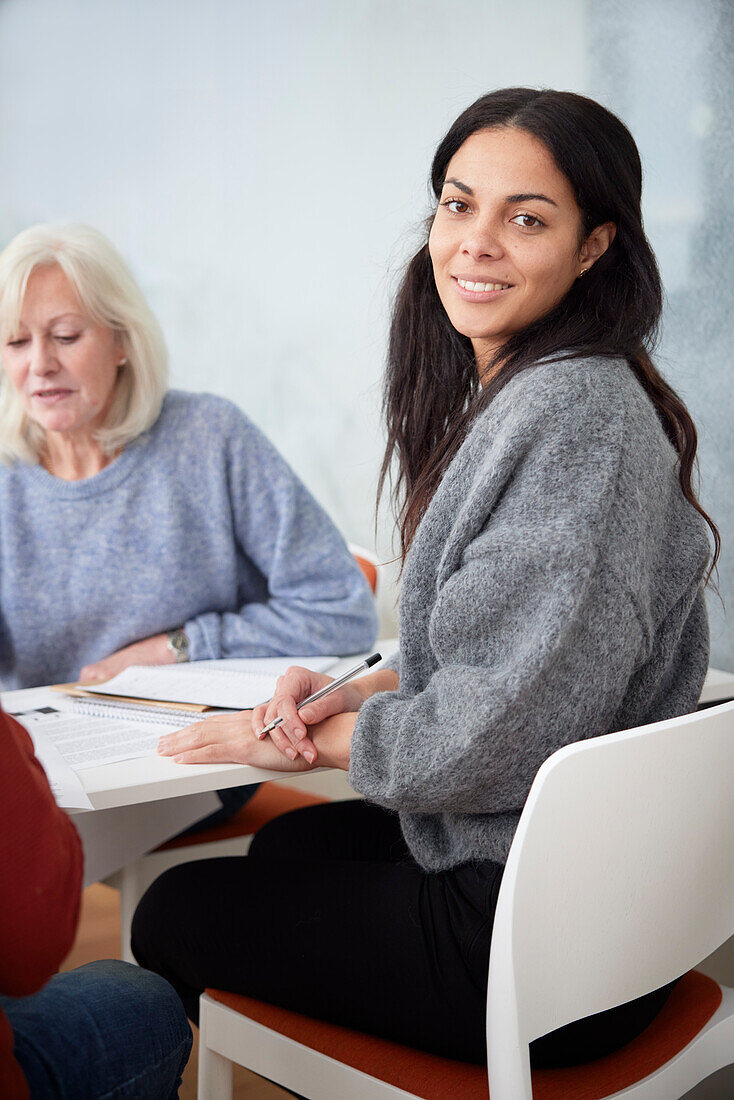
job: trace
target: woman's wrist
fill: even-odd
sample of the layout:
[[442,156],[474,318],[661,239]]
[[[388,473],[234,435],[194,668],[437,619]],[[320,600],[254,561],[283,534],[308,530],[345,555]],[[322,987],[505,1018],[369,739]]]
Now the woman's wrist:
[[399,678],[397,673],[390,669],[380,669],[374,672],[353,681],[353,686],[358,692],[363,702],[373,695],[381,692],[398,690]]
[[356,712],[343,712],[325,719],[317,725],[309,728],[309,737],[312,741],[318,753],[316,764],[328,767],[336,768],[347,771],[349,767],[351,740],[357,717]]

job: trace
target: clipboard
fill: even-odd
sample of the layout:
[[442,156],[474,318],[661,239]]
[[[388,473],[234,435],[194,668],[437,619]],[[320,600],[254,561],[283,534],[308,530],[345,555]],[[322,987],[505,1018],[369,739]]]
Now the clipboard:
[[[204,713],[218,709],[208,705],[188,703],[166,702],[156,700],[126,696],[109,695],[105,694],[103,698],[107,701],[139,705],[157,709],[169,709],[179,711],[188,711],[195,714]],[[67,695],[92,701],[99,702],[100,695],[87,690],[79,683],[50,685],[50,690],[59,692]]]

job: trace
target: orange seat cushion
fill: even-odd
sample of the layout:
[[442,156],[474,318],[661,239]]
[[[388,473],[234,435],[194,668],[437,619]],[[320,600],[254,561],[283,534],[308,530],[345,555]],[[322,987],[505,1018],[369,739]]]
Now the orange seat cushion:
[[[243,1015],[304,1045],[426,1100],[489,1100],[487,1073],[485,1068],[432,1055],[346,1028],[326,1023],[243,996],[207,989],[209,996]],[[642,1079],[665,1064],[689,1043],[702,1029],[721,1003],[721,990],[716,982],[696,971],[689,971],[675,987],[660,1013],[642,1034],[617,1052],[585,1065],[555,1070],[535,1070],[532,1075],[534,1100],[599,1100]]]
[[378,577],[376,565],[367,559],[358,555],[354,555],[356,562],[360,567],[368,583],[373,594],[376,592],[377,582]]
[[234,815],[227,821],[219,825],[196,832],[183,837],[176,837],[160,845],[155,851],[164,851],[244,836],[252,835],[274,818],[290,811],[329,801],[322,797],[284,786],[276,780],[262,784],[253,797]]

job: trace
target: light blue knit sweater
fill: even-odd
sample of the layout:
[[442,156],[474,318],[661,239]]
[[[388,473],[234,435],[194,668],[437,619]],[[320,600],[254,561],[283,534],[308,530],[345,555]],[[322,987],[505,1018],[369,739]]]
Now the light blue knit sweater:
[[171,391],[156,424],[98,475],[76,483],[59,480],[37,465],[0,466],[0,686],[6,689],[73,680],[83,665],[94,662],[135,641],[184,625],[193,659],[264,655],[350,653],[368,649],[376,637],[376,614],[368,587],[336,528],[267,439],[232,403],[217,397]]

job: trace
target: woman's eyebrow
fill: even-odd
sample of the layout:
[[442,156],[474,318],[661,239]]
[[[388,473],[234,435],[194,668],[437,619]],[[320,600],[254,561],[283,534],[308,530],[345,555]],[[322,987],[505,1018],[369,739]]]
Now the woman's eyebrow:
[[473,196],[474,192],[469,186],[454,178],[448,178],[443,181],[443,186],[452,185],[467,195]]
[[[558,204],[551,198],[541,193],[524,192],[506,196],[504,201],[508,204],[531,201],[542,201],[557,207]],[[474,195],[472,188],[453,177],[448,177],[443,182],[443,186],[452,185],[462,192],[470,196]]]
[[69,311],[55,316],[48,321],[49,326],[64,320],[74,320],[79,321],[83,319],[82,315]]
[[507,196],[505,200],[508,204],[520,202],[535,201],[543,201],[554,206],[558,205],[556,202],[547,196],[539,193],[519,193]]

